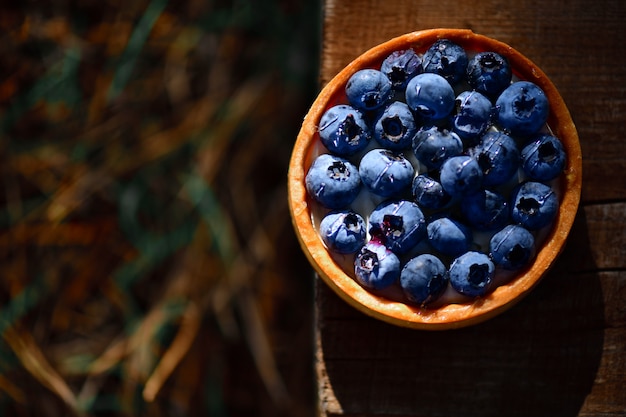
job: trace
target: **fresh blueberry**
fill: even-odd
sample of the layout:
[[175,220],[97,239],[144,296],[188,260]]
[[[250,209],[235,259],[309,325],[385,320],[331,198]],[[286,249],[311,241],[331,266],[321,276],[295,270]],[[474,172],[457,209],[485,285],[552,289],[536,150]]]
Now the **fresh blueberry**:
[[493,280],[495,272],[495,265],[487,255],[483,253],[474,251],[469,251],[456,258],[452,263],[449,270],[449,275],[450,283],[457,292],[470,297],[478,297],[487,293]]
[[344,210],[340,211],[333,211],[327,214],[320,223],[319,232],[325,245],[332,251],[342,254],[348,254],[357,252],[365,243],[366,235],[366,229],[365,222],[361,215],[351,210]]
[[388,77],[379,70],[371,69],[364,69],[356,72],[351,76],[346,85],[345,90],[348,100],[351,105],[362,111],[368,111],[377,109],[388,103],[392,96],[392,84]]
[[491,237],[489,249],[491,257],[495,264],[507,270],[517,270],[527,265],[534,256],[534,238],[531,232],[524,228],[518,225],[508,225]]
[[415,200],[420,206],[426,209],[437,210],[446,206],[450,202],[451,197],[443,188],[440,182],[427,174],[420,174],[415,176],[412,183],[412,193]]
[[549,181],[559,176],[562,172],[564,168],[566,160],[566,155],[562,144],[559,139],[552,135],[548,134],[540,134],[523,148],[521,154],[523,171],[529,178],[540,181]]
[[382,147],[395,151],[400,151],[410,147],[414,136],[417,131],[417,126],[415,122],[413,114],[406,103],[395,101],[386,108],[378,119],[375,124],[373,133],[376,140]]
[[359,166],[359,174],[362,182],[371,193],[383,197],[399,196],[409,190],[414,174],[414,168],[410,162],[402,154],[393,152],[386,149],[372,149],[365,154],[361,160]]
[[370,131],[361,112],[349,105],[340,104],[332,107],[325,112],[321,117],[318,131],[323,144],[331,153],[345,157],[353,155],[362,150],[368,145],[371,137]]
[[447,39],[440,39],[431,45],[424,54],[422,58],[422,66],[424,72],[435,73],[442,76],[448,80],[451,84],[455,84],[465,77],[468,61],[468,57],[465,50],[460,46],[453,42]]
[[489,52],[480,52],[470,59],[467,66],[467,80],[469,85],[479,92],[492,99],[496,99],[501,92],[510,85],[512,77],[512,71],[509,63],[507,59],[501,55],[495,52],[487,51]]
[[365,287],[376,290],[381,290],[391,285],[397,281],[400,275],[401,266],[399,258],[382,244],[376,241],[370,241],[363,246],[357,255],[354,263],[356,280]]
[[405,254],[418,244],[425,237],[426,227],[425,218],[421,210],[417,204],[411,201],[405,200],[388,200],[378,205],[371,213],[369,219],[369,231],[373,240],[378,240],[395,253],[400,254]]
[[434,170],[439,169],[444,162],[450,157],[460,155],[463,150],[463,143],[457,134],[445,128],[434,125],[429,126],[424,126],[418,130],[413,139],[412,146],[416,158],[430,170]]
[[460,205],[462,215],[470,226],[479,231],[491,231],[499,229],[509,222],[510,216],[509,206],[506,197],[498,192],[486,189],[481,189],[476,192],[466,195],[462,200]]
[[512,137],[502,132],[496,131],[488,131],[481,139],[478,145],[469,150],[469,154],[476,159],[483,173],[483,186],[495,186],[503,184],[509,181],[518,170],[520,159],[520,154],[515,141]]
[[517,81],[506,88],[497,98],[496,105],[497,120],[502,128],[508,131],[513,135],[527,136],[538,132],[542,127],[546,123],[549,111],[549,103],[547,97],[542,89],[534,83],[527,81]]
[[448,217],[441,217],[430,222],[427,227],[427,234],[428,240],[433,248],[445,255],[457,256],[468,251],[472,241],[472,235],[471,231],[468,227],[461,223]]
[[455,109],[451,118],[452,129],[465,143],[471,146],[475,144],[486,130],[488,129],[492,122],[493,106],[489,99],[477,91],[463,91],[456,97],[455,104]]
[[396,90],[401,90],[405,89],[407,84],[410,79],[421,72],[421,57],[411,49],[401,50],[392,52],[381,64],[381,71],[391,80],[393,88]]
[[452,157],[446,160],[441,167],[440,180],[445,191],[452,196],[462,196],[476,191],[482,186],[483,173],[476,159],[466,155],[462,155]]
[[448,116],[452,111],[454,107],[455,95],[453,88],[447,80],[439,75],[431,73],[423,73],[414,77],[408,82],[405,93],[406,102],[413,111],[420,116],[429,121],[442,119]]
[[440,259],[433,255],[429,254],[421,254],[409,260],[402,269],[400,275],[400,284],[403,291],[408,300],[421,305],[425,305],[434,301],[444,292],[448,283],[448,274],[446,268]]
[[305,179],[305,183],[308,194],[316,200],[322,205],[330,209],[336,209],[343,208],[351,204],[358,194],[361,187],[361,182],[358,170],[356,166],[347,160],[338,156],[327,154],[321,154],[314,161],[308,171]]
[[516,186],[512,193],[511,204],[511,217],[513,221],[525,227],[530,230],[538,230],[550,224],[556,216],[559,204],[557,195],[551,187],[542,183],[533,181],[529,181]]

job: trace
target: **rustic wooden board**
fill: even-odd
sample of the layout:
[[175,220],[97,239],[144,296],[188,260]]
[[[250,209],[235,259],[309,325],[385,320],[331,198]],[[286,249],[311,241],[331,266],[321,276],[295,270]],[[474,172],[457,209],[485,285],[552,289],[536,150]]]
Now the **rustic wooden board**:
[[326,83],[353,58],[376,44],[408,31],[438,27],[468,28],[508,43],[532,59],[548,74],[563,95],[578,129],[582,147],[584,177],[582,203],[567,246],[552,270],[529,296],[506,313],[483,324],[459,330],[440,332],[424,332],[395,327],[368,317],[348,306],[321,281],[316,281],[317,337],[317,367],[320,416],[477,416],[569,416],[601,417],[626,415],[626,179],[626,145],[624,123],[626,116],[626,3],[616,0],[552,2],[498,1],[471,2],[376,0],[325,0],[321,84]]

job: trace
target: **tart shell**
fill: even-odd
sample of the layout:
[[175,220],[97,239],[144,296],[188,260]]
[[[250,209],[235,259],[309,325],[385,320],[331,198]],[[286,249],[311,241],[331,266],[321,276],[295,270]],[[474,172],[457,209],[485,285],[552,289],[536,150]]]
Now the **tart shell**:
[[[497,315],[514,305],[530,292],[551,267],[563,248],[575,218],[580,199],[582,178],[582,156],[577,132],[568,109],[556,88],[540,68],[522,54],[506,44],[488,37],[463,29],[431,29],[404,34],[372,48],[356,58],[323,87],[304,119],[293,149],[288,172],[288,197],[293,226],[303,251],[317,273],[329,287],[351,306],[370,316],[398,326],[427,330],[443,330],[463,327],[481,322]],[[392,300],[368,291],[345,273],[328,252],[312,222],[311,210],[305,186],[305,179],[315,147],[319,141],[316,125],[327,108],[344,101],[344,87],[350,76],[359,69],[379,67],[381,62],[393,51],[411,48],[422,54],[432,43],[441,38],[449,39],[470,51],[494,51],[506,57],[509,61],[514,75],[520,79],[534,82],[543,89],[550,102],[550,111],[547,124],[562,142],[567,155],[567,162],[561,178],[562,194],[559,209],[554,225],[532,263],[508,283],[500,286],[486,296],[468,302],[449,304],[436,308],[425,308]]]

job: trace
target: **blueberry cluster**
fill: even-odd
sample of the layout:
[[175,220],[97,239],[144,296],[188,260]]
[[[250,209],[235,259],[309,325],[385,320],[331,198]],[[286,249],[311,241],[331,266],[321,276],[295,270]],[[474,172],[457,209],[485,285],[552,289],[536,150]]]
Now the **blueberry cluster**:
[[482,296],[505,281],[496,279],[498,271],[519,271],[533,260],[542,232],[551,226],[558,210],[558,178],[564,169],[565,153],[560,140],[552,135],[546,123],[549,110],[548,99],[540,87],[531,82],[515,79],[506,58],[497,53],[468,51],[449,40],[442,38],[421,54],[411,49],[392,52],[377,69],[369,68],[355,72],[345,86],[345,102],[327,109],[319,122],[319,137],[326,151],[315,158],[304,180],[309,196],[322,207],[323,217],[317,226],[322,239],[331,253],[349,257],[354,269],[347,272],[367,289],[380,290],[399,284],[406,300],[424,306],[435,301],[449,288],[470,298]]

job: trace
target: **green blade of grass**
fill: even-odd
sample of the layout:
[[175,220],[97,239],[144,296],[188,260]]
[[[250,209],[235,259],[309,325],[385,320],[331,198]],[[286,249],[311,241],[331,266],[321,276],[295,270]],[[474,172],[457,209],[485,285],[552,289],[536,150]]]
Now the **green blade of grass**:
[[41,300],[47,295],[49,290],[44,274],[38,274],[34,280],[29,285],[24,287],[20,293],[14,296],[6,306],[0,310],[0,335],[3,335],[6,329],[14,325],[26,314],[32,309],[36,307]]
[[53,104],[65,103],[68,107],[73,108],[80,104],[82,99],[80,90],[77,83],[77,74],[82,56],[82,52],[80,48],[76,46],[72,46],[64,49],[62,58],[58,61],[51,65],[47,72],[28,90],[17,98],[0,120],[0,132],[4,132],[11,128],[16,121],[40,101],[44,101]]
[[138,57],[155,23],[161,14],[167,4],[167,0],[153,0],[148,6],[144,14],[136,26],[120,59],[120,63],[115,72],[114,77],[107,94],[107,102],[110,102],[118,97],[123,91],[131,76]]

